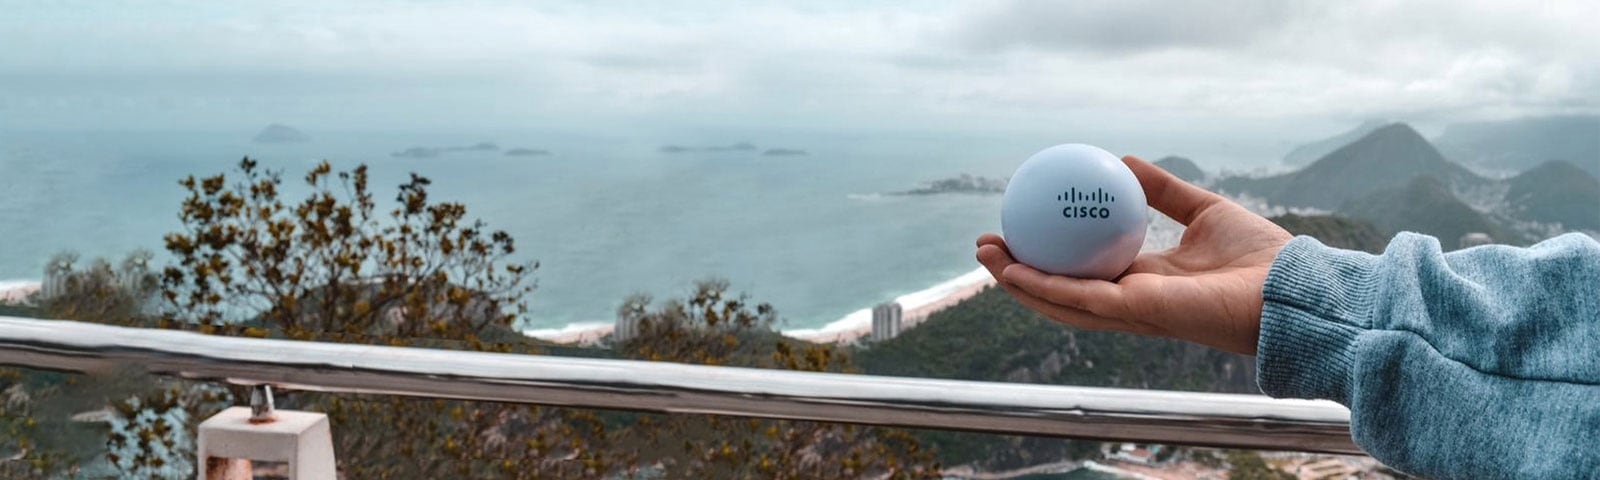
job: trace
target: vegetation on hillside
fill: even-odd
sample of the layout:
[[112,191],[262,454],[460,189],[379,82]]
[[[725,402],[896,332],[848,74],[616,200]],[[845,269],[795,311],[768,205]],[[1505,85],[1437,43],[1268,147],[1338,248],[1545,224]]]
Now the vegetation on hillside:
[[[1253,359],[1179,341],[1117,333],[1079,330],[1059,324],[1025,308],[1000,289],[990,288],[963,302],[932,315],[927,321],[895,338],[866,346],[856,355],[858,364],[869,374],[1067,385],[1243,393],[1255,393]],[[928,431],[917,434],[939,452],[941,461],[949,465],[974,463],[985,468],[1012,468],[1067,458],[1090,458],[1099,454],[1101,443],[1047,438]]]
[[1300,215],[1291,213],[1268,218],[1272,221],[1292,234],[1311,236],[1331,247],[1364,251],[1370,253],[1380,253],[1386,246],[1391,236],[1368,222],[1338,215]]
[[[1561,224],[1568,229],[1600,231],[1600,180],[1571,163],[1564,161],[1548,161],[1509,179],[1506,200],[1524,218],[1535,221]],[[1600,155],[1594,160],[1600,163]]]
[[1409,231],[1434,236],[1446,250],[1456,249],[1460,238],[1469,233],[1486,233],[1498,243],[1523,244],[1528,241],[1523,235],[1507,227],[1492,217],[1479,212],[1455,197],[1443,180],[1430,176],[1418,176],[1404,186],[1380,190],[1362,198],[1348,202],[1339,210],[1343,214],[1370,221],[1377,227],[1387,231]]
[[[893,429],[804,421],[744,419],[710,415],[621,415],[626,421],[628,450],[641,452],[639,462],[658,465],[665,478],[856,478],[863,477],[908,478],[937,477],[936,457],[907,432]],[[628,359],[812,371],[847,372],[855,370],[847,353],[830,344],[817,344],[785,338],[770,329],[778,319],[774,307],[728,293],[726,280],[700,281],[690,296],[654,305],[646,295],[631,296],[619,309],[619,316],[639,327],[636,335],[618,342],[617,351]]]

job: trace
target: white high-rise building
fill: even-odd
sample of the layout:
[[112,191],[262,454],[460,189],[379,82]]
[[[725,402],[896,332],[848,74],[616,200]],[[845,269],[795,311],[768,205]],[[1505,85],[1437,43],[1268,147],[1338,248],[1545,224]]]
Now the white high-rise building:
[[876,342],[895,338],[901,332],[903,311],[901,305],[897,302],[892,301],[874,306],[872,313],[872,327],[870,339]]
[[638,333],[638,329],[639,317],[628,315],[619,315],[614,325],[614,329],[612,333],[612,341],[614,345],[619,345],[635,337]]

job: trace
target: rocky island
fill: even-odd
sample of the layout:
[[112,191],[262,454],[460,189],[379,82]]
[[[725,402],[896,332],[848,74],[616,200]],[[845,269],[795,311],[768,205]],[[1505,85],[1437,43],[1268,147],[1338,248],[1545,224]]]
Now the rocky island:
[[922,187],[910,190],[891,193],[895,195],[911,195],[960,194],[1003,194],[1006,188],[1007,180],[1002,178],[992,178],[962,174],[960,176],[925,183]]
[[391,153],[391,157],[420,159],[425,158],[434,158],[444,154],[460,152],[469,152],[478,153],[499,151],[500,147],[496,144],[491,142],[481,142],[468,146],[457,146],[435,147],[416,146],[397,152]]
[[810,155],[808,151],[801,149],[777,148],[771,148],[766,150],[761,154],[764,156],[805,156]]
[[281,124],[271,124],[266,127],[253,138],[253,142],[264,144],[279,144],[302,143],[310,141],[310,137],[304,133],[292,127]]
[[552,154],[552,152],[543,149],[521,148],[513,148],[505,150],[504,155],[509,156],[547,156]]

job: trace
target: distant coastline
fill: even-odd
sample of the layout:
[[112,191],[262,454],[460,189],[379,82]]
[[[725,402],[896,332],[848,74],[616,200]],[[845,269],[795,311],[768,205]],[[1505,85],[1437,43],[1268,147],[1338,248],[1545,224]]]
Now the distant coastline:
[[[921,290],[897,297],[893,300],[900,303],[904,311],[903,319],[906,329],[916,325],[934,313],[958,304],[996,283],[986,270],[979,268]],[[871,306],[867,306],[818,328],[789,329],[781,331],[785,336],[820,343],[849,343],[866,336],[871,329]],[[606,322],[579,322],[556,328],[527,329],[521,332],[527,336],[557,343],[580,344],[593,344],[612,332],[613,324]],[[0,304],[18,304],[40,289],[41,282],[33,280],[2,280],[0,284]]]
[[[892,300],[900,303],[904,312],[903,317],[905,328],[910,328],[921,322],[934,313],[957,304],[975,295],[996,282],[985,269],[979,268],[918,291],[896,297]],[[817,328],[785,329],[780,332],[788,337],[819,343],[850,343],[866,336],[871,330],[871,306],[866,306],[849,314],[842,318]],[[522,330],[525,335],[550,342],[586,345],[595,343],[612,332],[613,324],[601,322],[581,322],[562,327]]]

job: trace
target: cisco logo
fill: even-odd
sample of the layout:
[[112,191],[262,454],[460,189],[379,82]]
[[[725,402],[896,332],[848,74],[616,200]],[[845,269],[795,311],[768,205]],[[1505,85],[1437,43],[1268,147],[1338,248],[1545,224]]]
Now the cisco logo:
[[[1057,201],[1069,203],[1062,210],[1063,217],[1071,219],[1089,218],[1094,219],[1104,219],[1109,218],[1110,212],[1109,208],[1097,205],[1116,202],[1115,196],[1105,192],[1100,188],[1096,188],[1093,192],[1079,191],[1074,187],[1057,195]],[[1091,202],[1095,205],[1082,205]]]

